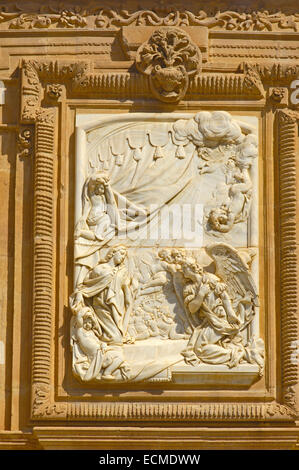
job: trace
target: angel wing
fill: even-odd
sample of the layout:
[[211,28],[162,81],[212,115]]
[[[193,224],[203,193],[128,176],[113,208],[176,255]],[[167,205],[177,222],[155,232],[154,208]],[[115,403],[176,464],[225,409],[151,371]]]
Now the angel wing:
[[216,267],[216,275],[226,283],[228,292],[232,299],[239,297],[244,298],[250,296],[255,306],[259,306],[257,288],[247,266],[238,253],[236,249],[224,243],[215,243],[206,247],[206,251],[210,257],[214,260]]

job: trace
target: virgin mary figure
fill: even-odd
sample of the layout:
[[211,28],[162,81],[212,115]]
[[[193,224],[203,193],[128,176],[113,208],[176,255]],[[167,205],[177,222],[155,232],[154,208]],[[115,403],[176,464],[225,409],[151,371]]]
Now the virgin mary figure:
[[79,285],[87,274],[88,270],[94,268],[99,261],[100,257],[100,248],[107,244],[111,240],[120,232],[134,229],[147,214],[146,210],[136,205],[120,194],[112,190],[108,175],[103,172],[97,172],[87,178],[84,184],[82,194],[82,215],[78,221],[75,228],[75,262],[80,268],[76,284]]

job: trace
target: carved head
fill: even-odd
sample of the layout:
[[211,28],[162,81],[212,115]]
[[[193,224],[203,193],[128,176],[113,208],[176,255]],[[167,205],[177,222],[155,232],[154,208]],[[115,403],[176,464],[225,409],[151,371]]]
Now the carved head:
[[203,275],[203,268],[198,264],[194,258],[186,258],[186,259],[182,265],[182,272],[185,278],[193,280],[199,276],[197,275]]
[[172,255],[170,251],[166,249],[163,249],[159,251],[158,255],[162,260],[167,262],[168,263],[173,263],[173,259]]
[[90,317],[89,315],[84,317],[83,325],[84,329],[89,331],[90,330],[94,327],[94,322],[91,316]]
[[249,168],[252,164],[253,159],[258,156],[258,144],[257,137],[253,134],[249,134],[245,136],[245,137],[242,143],[238,146],[236,154],[236,159],[235,157],[236,165],[240,168]]
[[116,266],[121,264],[123,262],[127,255],[127,250],[125,246],[121,245],[115,247],[111,247],[106,256],[106,261],[110,261],[112,258],[114,261],[114,263]]
[[174,261],[178,264],[182,264],[185,260],[185,253],[181,250],[176,249],[172,249],[171,254]]
[[88,178],[88,191],[89,195],[94,195],[92,194],[100,195],[104,194],[105,188],[105,187],[109,182],[109,178],[107,174],[103,172],[98,172]]
[[83,313],[83,328],[86,330],[91,330],[95,325],[91,309],[88,307],[84,307],[81,312],[82,315]]
[[229,231],[232,227],[234,222],[234,217],[230,210],[229,209],[225,204],[223,204],[219,207],[215,208],[211,210],[209,214],[208,221],[212,229],[216,230],[220,232],[225,233]]

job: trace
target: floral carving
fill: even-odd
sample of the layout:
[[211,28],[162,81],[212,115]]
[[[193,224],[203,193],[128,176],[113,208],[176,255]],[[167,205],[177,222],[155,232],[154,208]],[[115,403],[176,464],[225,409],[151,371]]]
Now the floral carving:
[[140,47],[137,52],[136,65],[139,71],[149,76],[150,86],[155,97],[162,101],[169,102],[178,102],[185,94],[189,84],[189,77],[196,74],[199,71],[201,63],[201,53],[197,47],[186,33],[177,28],[167,27],[162,27],[155,31],[147,42]]
[[26,62],[24,61],[22,65],[23,82],[22,87],[23,91],[22,98],[22,120],[26,120],[25,121],[34,119],[36,111],[40,104],[40,94],[41,88],[39,78],[35,67],[33,62]]
[[287,15],[281,12],[271,14],[269,11],[252,11],[251,13],[228,11],[218,12],[214,15],[210,15],[202,10],[195,14],[188,10],[182,11],[176,10],[166,11],[160,14],[150,10],[141,10],[131,13],[125,10],[119,12],[115,10],[102,10],[99,13],[95,23],[97,27],[104,29],[109,28],[114,28],[131,24],[139,25],[172,26],[205,26],[209,28],[243,31],[272,31],[276,29],[290,29],[294,31],[298,31],[299,14]]
[[[33,14],[22,13],[10,22],[9,28],[14,29],[28,29],[39,28],[37,29],[49,28],[52,24],[59,28],[83,28],[87,26],[87,20],[83,17],[84,13],[80,15],[80,9],[74,7],[74,10],[67,10],[65,9],[53,14],[42,14],[42,15],[31,13]],[[10,19],[10,16],[4,16],[2,22],[6,19]],[[3,13],[0,17],[0,22],[3,15]]]
[[272,63],[268,65],[248,63],[244,63],[241,67],[242,71],[246,73],[246,75],[258,78],[264,83],[269,83],[269,82],[274,84],[278,82],[280,84],[287,83],[293,79],[297,78],[299,71],[299,67],[296,65],[290,64]]
[[266,405],[266,414],[271,417],[278,416],[284,416],[295,417],[295,415],[294,411],[290,409],[290,408],[279,403],[275,403],[277,402]]
[[84,27],[88,24],[87,23],[86,19],[82,16],[80,15],[78,10],[72,11],[67,10],[63,10],[60,17],[58,22],[58,26],[62,27],[73,28],[80,28]]
[[32,414],[34,418],[43,417],[53,418],[60,417],[64,417],[66,413],[66,404],[51,403],[50,394],[50,386],[43,384],[36,384],[34,388],[35,393],[34,394],[34,398],[32,406]]
[[295,111],[288,109],[286,109],[278,115],[281,125],[291,125],[296,123],[299,118],[299,113]]
[[14,29],[27,29],[38,28],[40,29],[45,28],[49,28],[52,23],[51,18],[48,16],[42,16],[26,14],[21,14],[21,15],[10,23],[9,28]]
[[284,403],[290,407],[293,408],[296,406],[296,393],[294,387],[295,386],[289,386],[285,388],[284,393]]
[[248,63],[246,73],[244,79],[244,83],[245,87],[249,90],[255,90],[257,89],[260,93],[261,96],[264,96],[265,93],[262,81],[261,80],[260,74],[252,67],[251,67]]

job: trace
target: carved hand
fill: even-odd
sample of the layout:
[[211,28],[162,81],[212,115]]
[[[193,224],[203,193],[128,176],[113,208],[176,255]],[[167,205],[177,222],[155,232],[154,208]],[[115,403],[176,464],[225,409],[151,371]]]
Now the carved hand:
[[203,298],[210,292],[210,288],[208,284],[202,284],[200,288],[199,293]]

